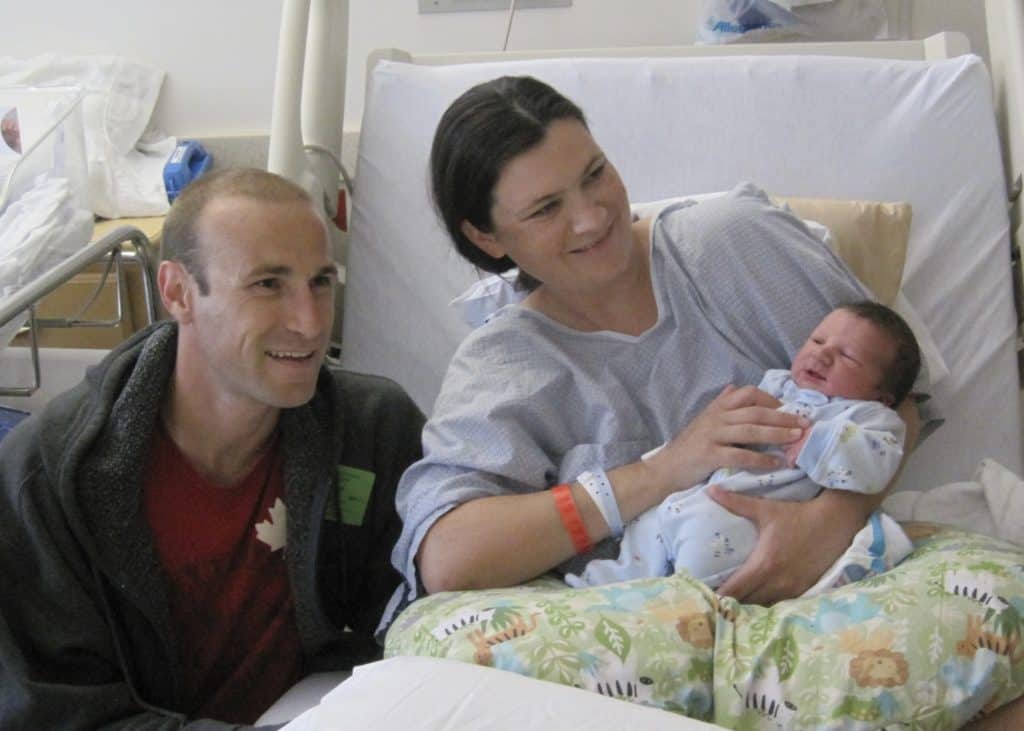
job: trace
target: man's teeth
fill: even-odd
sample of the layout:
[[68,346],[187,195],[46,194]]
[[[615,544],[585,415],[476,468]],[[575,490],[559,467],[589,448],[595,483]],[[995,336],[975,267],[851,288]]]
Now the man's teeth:
[[294,352],[296,351],[266,351],[271,357],[280,359],[297,360],[307,359],[313,355],[313,351]]

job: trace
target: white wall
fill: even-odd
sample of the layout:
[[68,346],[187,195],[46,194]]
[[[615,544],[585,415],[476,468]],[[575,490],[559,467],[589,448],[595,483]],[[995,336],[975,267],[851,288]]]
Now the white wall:
[[[94,3],[77,0],[33,0],[19,3],[5,2],[0,18],[0,46],[4,55],[25,58],[50,50],[81,54],[116,54],[142,61],[167,71],[167,79],[154,117],[157,124],[170,134],[203,137],[266,134],[269,124],[279,21],[283,0],[103,0]],[[701,0],[573,0],[573,7],[519,11],[508,46],[512,49],[638,45],[667,45],[692,42]],[[416,0],[350,0],[350,40],[345,128],[356,129],[361,118],[366,54],[373,48],[392,46],[418,52],[498,50],[504,40],[506,11],[418,15]],[[913,0],[911,37],[922,37],[943,28],[966,32],[974,49],[987,54],[983,0],[960,0],[938,3],[933,0]]]
[[166,71],[167,76],[155,114],[157,124],[168,133],[181,136],[204,136],[266,134],[269,125],[278,29],[283,0],[92,0],[27,0],[23,2],[0,0],[0,54],[24,59],[44,52],[55,51],[76,54],[110,54],[128,57]]

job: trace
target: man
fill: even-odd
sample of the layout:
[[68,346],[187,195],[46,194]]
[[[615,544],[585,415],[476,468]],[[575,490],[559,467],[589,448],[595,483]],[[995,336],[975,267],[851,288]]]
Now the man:
[[259,170],[229,170],[205,176],[186,188],[165,221],[157,284],[171,322],[158,323],[116,349],[78,385],[12,431],[0,448],[0,728],[229,728],[252,722],[287,688],[306,673],[372,660],[378,651],[372,637],[384,605],[400,580],[388,561],[399,527],[394,511],[393,489],[406,466],[419,457],[422,415],[400,388],[386,380],[329,369],[322,364],[332,325],[336,277],[324,224],[301,187]]

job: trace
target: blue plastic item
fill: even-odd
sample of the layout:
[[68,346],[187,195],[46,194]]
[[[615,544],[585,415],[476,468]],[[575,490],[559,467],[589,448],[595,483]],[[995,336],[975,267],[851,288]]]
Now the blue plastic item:
[[181,140],[170,157],[164,168],[164,180],[169,202],[173,202],[187,184],[201,175],[211,166],[213,157],[197,140]]
[[29,415],[27,412],[0,406],[0,440],[2,440],[18,423]]

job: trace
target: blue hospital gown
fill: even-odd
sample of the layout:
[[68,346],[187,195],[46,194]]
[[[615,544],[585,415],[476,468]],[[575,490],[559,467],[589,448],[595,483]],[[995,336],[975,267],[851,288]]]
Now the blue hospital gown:
[[[773,205],[762,190],[744,183],[725,196],[695,205],[677,204],[664,209],[651,224],[650,265],[658,312],[657,323],[637,337],[609,331],[578,332],[525,307],[509,305],[465,338],[453,358],[423,436],[424,457],[404,473],[395,499],[404,526],[391,558],[405,580],[385,613],[382,630],[399,610],[422,593],[414,561],[422,539],[438,518],[465,502],[485,496],[532,493],[575,478],[585,470],[625,465],[678,434],[727,384],[756,383],[767,368],[785,368],[818,322],[837,305],[871,297],[835,254],[790,213]],[[606,538],[589,553],[561,564],[561,572],[580,571],[589,559],[618,555],[618,541]]]
[[[830,397],[816,391],[799,388],[785,369],[767,370],[758,387],[782,401],[781,411],[804,416],[814,423],[794,467],[756,471],[723,468],[715,471],[706,482],[673,494],[631,522],[624,531],[618,558],[591,560],[580,575],[566,574],[566,582],[573,586],[597,585],[649,576],[661,576],[684,570],[714,588],[724,582],[746,559],[756,544],[757,532],[753,523],[724,509],[706,494],[708,485],[717,484],[729,490],[772,499],[803,501],[815,497],[823,487],[872,494],[882,492],[898,470],[903,454],[905,425],[897,413],[879,402]],[[911,553],[911,542],[894,520],[877,512],[853,541],[850,548],[808,593],[815,593],[887,570]],[[783,449],[774,446],[764,450],[783,457]]]

